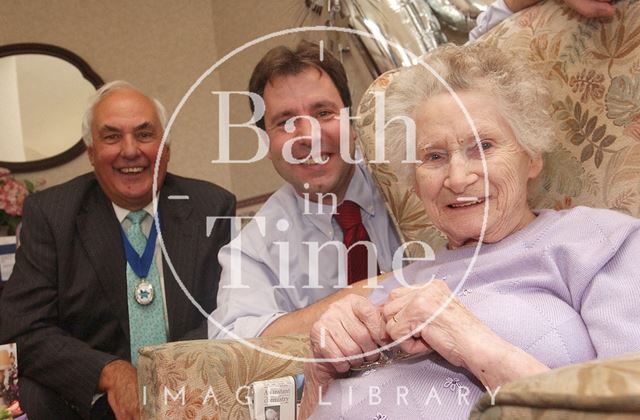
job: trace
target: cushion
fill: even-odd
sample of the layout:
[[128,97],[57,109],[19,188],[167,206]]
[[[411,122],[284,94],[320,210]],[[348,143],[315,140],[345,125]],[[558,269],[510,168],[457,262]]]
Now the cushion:
[[640,413],[640,353],[611,359],[595,361],[559,368],[543,374],[513,382],[503,386],[495,396],[495,404],[492,404],[490,395],[486,394],[477,402],[469,418],[476,420],[503,419],[601,419],[606,418],[610,419],[637,418]]

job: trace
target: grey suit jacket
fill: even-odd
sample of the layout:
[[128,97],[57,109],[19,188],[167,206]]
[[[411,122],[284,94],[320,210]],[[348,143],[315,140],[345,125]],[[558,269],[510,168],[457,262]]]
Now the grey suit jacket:
[[[126,263],[119,225],[111,203],[103,192],[93,174],[86,174],[61,185],[30,196],[25,202],[21,245],[16,254],[15,268],[0,299],[0,343],[16,341],[21,374],[51,389],[62,397],[84,417],[88,415],[102,368],[116,358],[130,360],[128,313],[126,282]],[[217,256],[219,248],[230,240],[230,222],[219,221],[207,237],[206,216],[233,216],[235,212],[235,197],[227,191],[210,183],[167,174],[159,199],[160,231],[173,267],[186,288],[208,314],[214,309],[220,272]],[[207,338],[205,317],[195,308],[180,288],[165,258],[163,268],[169,325],[169,341],[187,338]],[[190,200],[167,200],[168,195],[188,195]]]

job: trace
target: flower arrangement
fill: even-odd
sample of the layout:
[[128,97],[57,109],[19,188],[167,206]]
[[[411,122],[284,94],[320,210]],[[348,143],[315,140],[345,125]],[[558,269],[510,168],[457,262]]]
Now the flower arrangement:
[[37,185],[29,180],[25,180],[21,181],[16,179],[6,168],[0,168],[0,232],[6,231],[4,234],[15,235],[17,227],[21,221],[23,204],[26,197],[31,193],[35,192],[42,182]]

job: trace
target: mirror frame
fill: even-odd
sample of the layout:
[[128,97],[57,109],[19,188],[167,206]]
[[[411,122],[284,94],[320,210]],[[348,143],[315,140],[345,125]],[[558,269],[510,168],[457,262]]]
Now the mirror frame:
[[[42,54],[52,56],[66,61],[78,69],[84,78],[92,84],[98,90],[104,83],[103,79],[79,56],[68,50],[54,45],[38,43],[18,43],[0,46],[0,58],[8,56],[30,54]],[[58,154],[48,158],[24,162],[12,162],[0,161],[0,167],[4,167],[15,173],[26,172],[33,172],[52,168],[68,162],[79,156],[87,149],[81,137],[72,147]]]

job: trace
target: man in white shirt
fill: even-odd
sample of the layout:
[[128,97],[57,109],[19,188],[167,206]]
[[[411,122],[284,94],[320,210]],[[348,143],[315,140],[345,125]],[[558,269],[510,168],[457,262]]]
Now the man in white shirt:
[[[366,285],[366,280],[347,286],[347,280],[360,280],[368,275],[351,277],[352,268],[362,268],[368,262],[353,263],[351,248],[347,256],[338,252],[346,237],[339,221],[342,203],[355,203],[355,208],[372,244],[367,256],[371,257],[368,274],[390,271],[393,254],[399,246],[399,239],[376,186],[364,166],[346,161],[340,153],[340,110],[352,106],[345,71],[341,63],[326,51],[322,55],[317,45],[302,41],[294,52],[286,47],[277,47],[268,52],[254,69],[249,88],[264,99],[265,117],[256,124],[269,135],[269,157],[277,171],[288,183],[274,193],[252,220],[232,242],[220,251],[219,260],[223,268],[216,309],[209,324],[209,338],[266,336],[308,332],[310,326],[331,302]],[[355,148],[355,133],[349,128],[348,150],[342,151],[351,159],[358,158]],[[319,135],[320,153],[312,157],[312,139],[314,128]],[[287,157],[287,143],[296,137],[301,139],[294,142]]]

